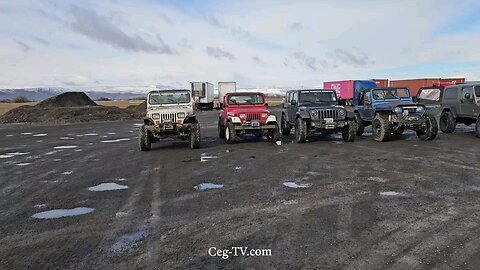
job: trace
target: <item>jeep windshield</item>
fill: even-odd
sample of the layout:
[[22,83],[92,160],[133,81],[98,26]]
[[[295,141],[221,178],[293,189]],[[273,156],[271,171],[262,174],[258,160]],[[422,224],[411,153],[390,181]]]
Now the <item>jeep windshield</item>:
[[336,105],[337,99],[335,93],[332,91],[301,91],[299,97],[299,103],[303,104],[304,103],[335,103]]
[[475,95],[477,99],[480,99],[480,86],[474,86]]
[[441,90],[437,88],[425,88],[424,90],[423,88],[417,97],[418,99],[432,101],[439,101],[441,94]]
[[263,95],[257,94],[254,94],[250,95],[232,95],[228,97],[228,104],[233,105],[255,105],[264,104],[264,100]]
[[163,92],[160,92],[150,93],[149,98],[149,104],[154,105],[175,104],[185,103],[189,103],[190,101],[190,95],[189,91],[167,91]]
[[409,90],[405,88],[398,88],[396,89],[376,89],[372,91],[373,97],[376,100],[399,99],[404,98],[409,98],[410,96]]

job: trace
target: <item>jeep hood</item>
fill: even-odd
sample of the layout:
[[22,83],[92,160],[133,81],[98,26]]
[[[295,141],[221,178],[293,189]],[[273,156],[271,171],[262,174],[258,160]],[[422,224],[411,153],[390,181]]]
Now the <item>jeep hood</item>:
[[269,113],[269,112],[265,107],[261,106],[242,106],[234,107],[230,106],[227,111],[227,113],[233,113],[237,114],[244,113]]
[[315,110],[328,109],[346,109],[342,106],[336,105],[325,105],[311,104],[307,104],[303,105],[303,104],[299,106],[300,111],[301,110],[310,110],[317,109]]
[[408,100],[399,100],[395,101],[383,101],[377,102],[374,104],[374,108],[376,109],[380,109],[389,110],[394,108],[395,107],[405,105],[418,105],[418,104]]

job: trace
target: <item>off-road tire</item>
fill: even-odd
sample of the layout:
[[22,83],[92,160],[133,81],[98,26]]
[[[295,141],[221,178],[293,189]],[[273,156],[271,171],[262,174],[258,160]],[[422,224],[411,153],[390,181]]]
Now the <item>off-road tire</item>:
[[190,148],[192,149],[196,149],[200,148],[200,138],[201,136],[200,131],[200,127],[199,123],[193,123],[190,129]]
[[432,140],[437,136],[438,132],[438,125],[436,120],[433,116],[427,115],[423,116],[423,117],[426,121],[426,126],[424,129],[416,131],[417,135],[420,140]]
[[451,112],[443,112],[440,117],[440,128],[443,133],[453,133],[455,129],[457,124],[456,120]]
[[150,151],[151,149],[151,136],[150,132],[146,127],[145,125],[142,125],[140,129],[139,136],[140,150],[143,151]]
[[365,126],[363,120],[361,118],[360,114],[357,112],[355,112],[355,119],[356,131],[356,135],[359,136],[363,135],[365,128]]
[[308,135],[307,125],[306,121],[299,117],[299,118],[296,119],[295,134],[295,138],[297,143],[303,143],[307,141],[307,133]]
[[374,140],[377,141],[382,142],[387,141],[391,138],[392,134],[392,130],[391,123],[383,115],[379,114],[374,118],[374,119],[372,123],[372,135]]
[[480,116],[477,120],[476,125],[476,135],[479,139],[480,137]]
[[218,135],[220,139],[224,139],[225,137],[225,127],[223,125],[221,120],[219,118],[218,125]]
[[281,132],[283,136],[289,136],[291,132],[291,128],[290,124],[286,122],[285,116],[286,115],[282,114],[281,121]]
[[275,128],[271,130],[269,130],[267,136],[267,140],[271,142],[275,142],[279,140],[280,140],[280,131],[279,127],[277,123],[275,123]]
[[353,142],[355,138],[356,134],[356,125],[354,121],[352,120],[348,120],[348,125],[342,129],[342,137],[345,143],[346,142]]
[[402,135],[405,130],[405,128],[403,127],[398,128],[393,130],[393,135],[399,136]]
[[236,142],[237,138],[235,128],[235,124],[228,122],[225,128],[225,140],[227,144],[232,144]]

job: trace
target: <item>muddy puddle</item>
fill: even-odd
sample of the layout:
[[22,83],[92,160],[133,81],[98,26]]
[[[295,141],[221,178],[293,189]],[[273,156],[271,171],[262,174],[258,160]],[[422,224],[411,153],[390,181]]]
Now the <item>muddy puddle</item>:
[[196,189],[201,190],[218,189],[225,187],[223,186],[225,185],[210,183],[201,183],[193,187]]
[[106,191],[117,190],[128,189],[128,186],[124,185],[120,185],[116,183],[110,182],[112,183],[102,183],[98,185],[91,187],[88,188],[89,191],[97,191],[95,192],[102,191]]
[[94,209],[93,208],[81,207],[76,207],[78,208],[68,209],[56,209],[37,213],[31,216],[34,218],[39,219],[52,219],[66,217],[82,215],[90,213],[94,211]]
[[298,184],[294,182],[284,182],[283,185],[290,188],[308,188],[312,186],[309,184],[304,183],[302,184]]

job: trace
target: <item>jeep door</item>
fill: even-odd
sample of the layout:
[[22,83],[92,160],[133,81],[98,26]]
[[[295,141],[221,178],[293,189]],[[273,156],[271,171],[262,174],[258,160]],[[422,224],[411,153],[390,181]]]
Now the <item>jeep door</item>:
[[462,87],[461,91],[460,104],[460,114],[464,116],[468,116],[473,117],[471,116],[476,116],[476,107],[477,107],[474,94],[474,90],[473,86],[464,86],[466,87]]
[[291,98],[291,92],[287,92],[284,101],[283,105],[282,103],[283,108],[282,110],[286,118],[288,122],[289,120],[289,114]]
[[291,93],[291,99],[289,108],[288,113],[288,118],[290,123],[295,124],[296,115],[298,106],[299,98],[299,91],[295,91]]
[[364,121],[372,121],[374,116],[374,111],[372,105],[371,91],[365,91],[364,93],[363,91],[361,98],[361,102],[363,103],[362,107],[359,111],[361,116]]

